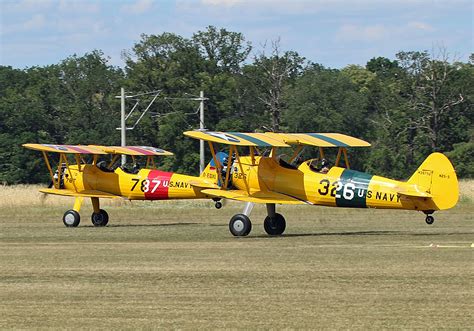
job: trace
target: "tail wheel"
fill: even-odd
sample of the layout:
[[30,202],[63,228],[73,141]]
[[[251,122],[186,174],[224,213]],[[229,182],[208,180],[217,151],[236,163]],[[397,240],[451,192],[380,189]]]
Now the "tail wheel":
[[425,222],[430,225],[434,223],[434,217],[429,215],[427,216],[426,217]]
[[102,209],[100,209],[98,213],[92,213],[91,218],[92,224],[97,227],[101,227],[107,225],[109,218],[109,217],[106,211]]
[[274,217],[267,216],[264,221],[264,228],[267,234],[272,235],[282,235],[286,228],[286,222],[284,218],[281,214],[277,213],[276,212]]
[[231,219],[229,223],[229,229],[231,233],[235,236],[247,236],[250,232],[252,228],[252,225],[250,219],[246,215],[242,214],[235,214]]
[[80,216],[78,212],[74,210],[67,210],[63,216],[63,222],[66,227],[76,227],[79,225],[80,221]]

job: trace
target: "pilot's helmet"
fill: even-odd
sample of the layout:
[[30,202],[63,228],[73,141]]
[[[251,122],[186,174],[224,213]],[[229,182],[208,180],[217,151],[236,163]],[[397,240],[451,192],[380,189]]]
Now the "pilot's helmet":
[[329,165],[329,163],[324,157],[321,162],[321,166],[324,167],[328,167]]

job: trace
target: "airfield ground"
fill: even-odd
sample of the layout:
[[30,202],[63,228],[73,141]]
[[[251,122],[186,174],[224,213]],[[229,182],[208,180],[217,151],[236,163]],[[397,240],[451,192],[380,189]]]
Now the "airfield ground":
[[211,202],[165,202],[145,203],[111,202],[105,207],[111,219],[107,228],[94,228],[90,222],[91,205],[87,203],[81,211],[82,221],[77,229],[64,228],[61,221],[62,213],[73,205],[71,199],[48,197],[45,201],[36,191],[38,187],[0,187],[0,328],[105,328],[109,329],[170,328],[327,328],[336,329],[425,328],[471,329],[474,324],[474,247],[474,182],[461,182],[462,196],[457,208],[435,214],[435,225],[425,225],[423,214],[403,211],[357,210],[302,206],[283,206],[277,208],[288,220],[286,236],[270,238],[263,231],[264,208],[257,206],[252,214],[253,230],[247,238],[233,238],[228,230],[228,221],[232,215],[241,211],[242,204],[229,203],[221,210],[214,209]]

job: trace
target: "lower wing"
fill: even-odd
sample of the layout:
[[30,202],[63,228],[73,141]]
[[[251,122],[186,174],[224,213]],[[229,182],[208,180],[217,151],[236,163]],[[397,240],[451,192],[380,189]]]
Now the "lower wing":
[[271,191],[260,191],[249,193],[243,190],[232,190],[210,189],[206,189],[201,191],[203,193],[210,196],[218,198],[223,198],[240,201],[258,203],[266,203],[289,204],[311,204],[310,202],[279,193]]
[[43,193],[57,195],[65,196],[80,197],[87,197],[108,198],[120,198],[120,196],[100,191],[96,190],[85,190],[77,192],[75,191],[64,189],[58,189],[53,188],[49,189],[40,189],[39,191]]

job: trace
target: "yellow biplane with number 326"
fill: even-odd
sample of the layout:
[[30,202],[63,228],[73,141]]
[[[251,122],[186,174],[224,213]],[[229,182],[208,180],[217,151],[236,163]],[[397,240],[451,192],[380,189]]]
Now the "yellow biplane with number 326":
[[[455,171],[449,160],[442,153],[432,153],[406,182],[394,180],[350,169],[347,148],[371,146],[368,142],[347,135],[336,133],[253,133],[198,131],[186,131],[186,136],[207,141],[212,155],[211,161],[199,176],[191,176],[157,170],[153,157],[173,154],[158,148],[142,146],[117,146],[24,144],[26,148],[38,150],[42,152],[52,179],[52,185],[40,192],[75,197],[74,209],[66,211],[63,217],[64,224],[68,227],[77,227],[80,221],[79,211],[84,198],[91,198],[93,207],[92,222],[95,226],[105,226],[108,222],[108,214],[100,208],[99,199],[119,197],[134,200],[197,199],[214,199],[217,208],[222,207],[221,199],[230,199],[245,202],[243,212],[232,217],[229,223],[229,230],[235,236],[247,236],[253,227],[249,217],[255,203],[265,204],[267,211],[263,229],[270,235],[281,235],[286,229],[286,219],[276,211],[276,204],[302,204],[338,207],[400,209],[421,211],[426,214],[426,223],[432,224],[434,219],[432,215],[435,211],[452,208],[458,201],[458,184]],[[302,160],[303,150],[307,147],[317,148],[318,158]],[[329,148],[338,149],[332,164],[326,160],[325,152]],[[120,154],[132,157],[133,165],[119,166]],[[59,153],[59,161],[54,169],[49,160],[49,153]],[[217,152],[216,144],[229,146],[227,152]],[[280,152],[285,149],[291,150],[293,154],[285,159]],[[141,162],[145,167],[140,167],[139,158],[146,159]]]

